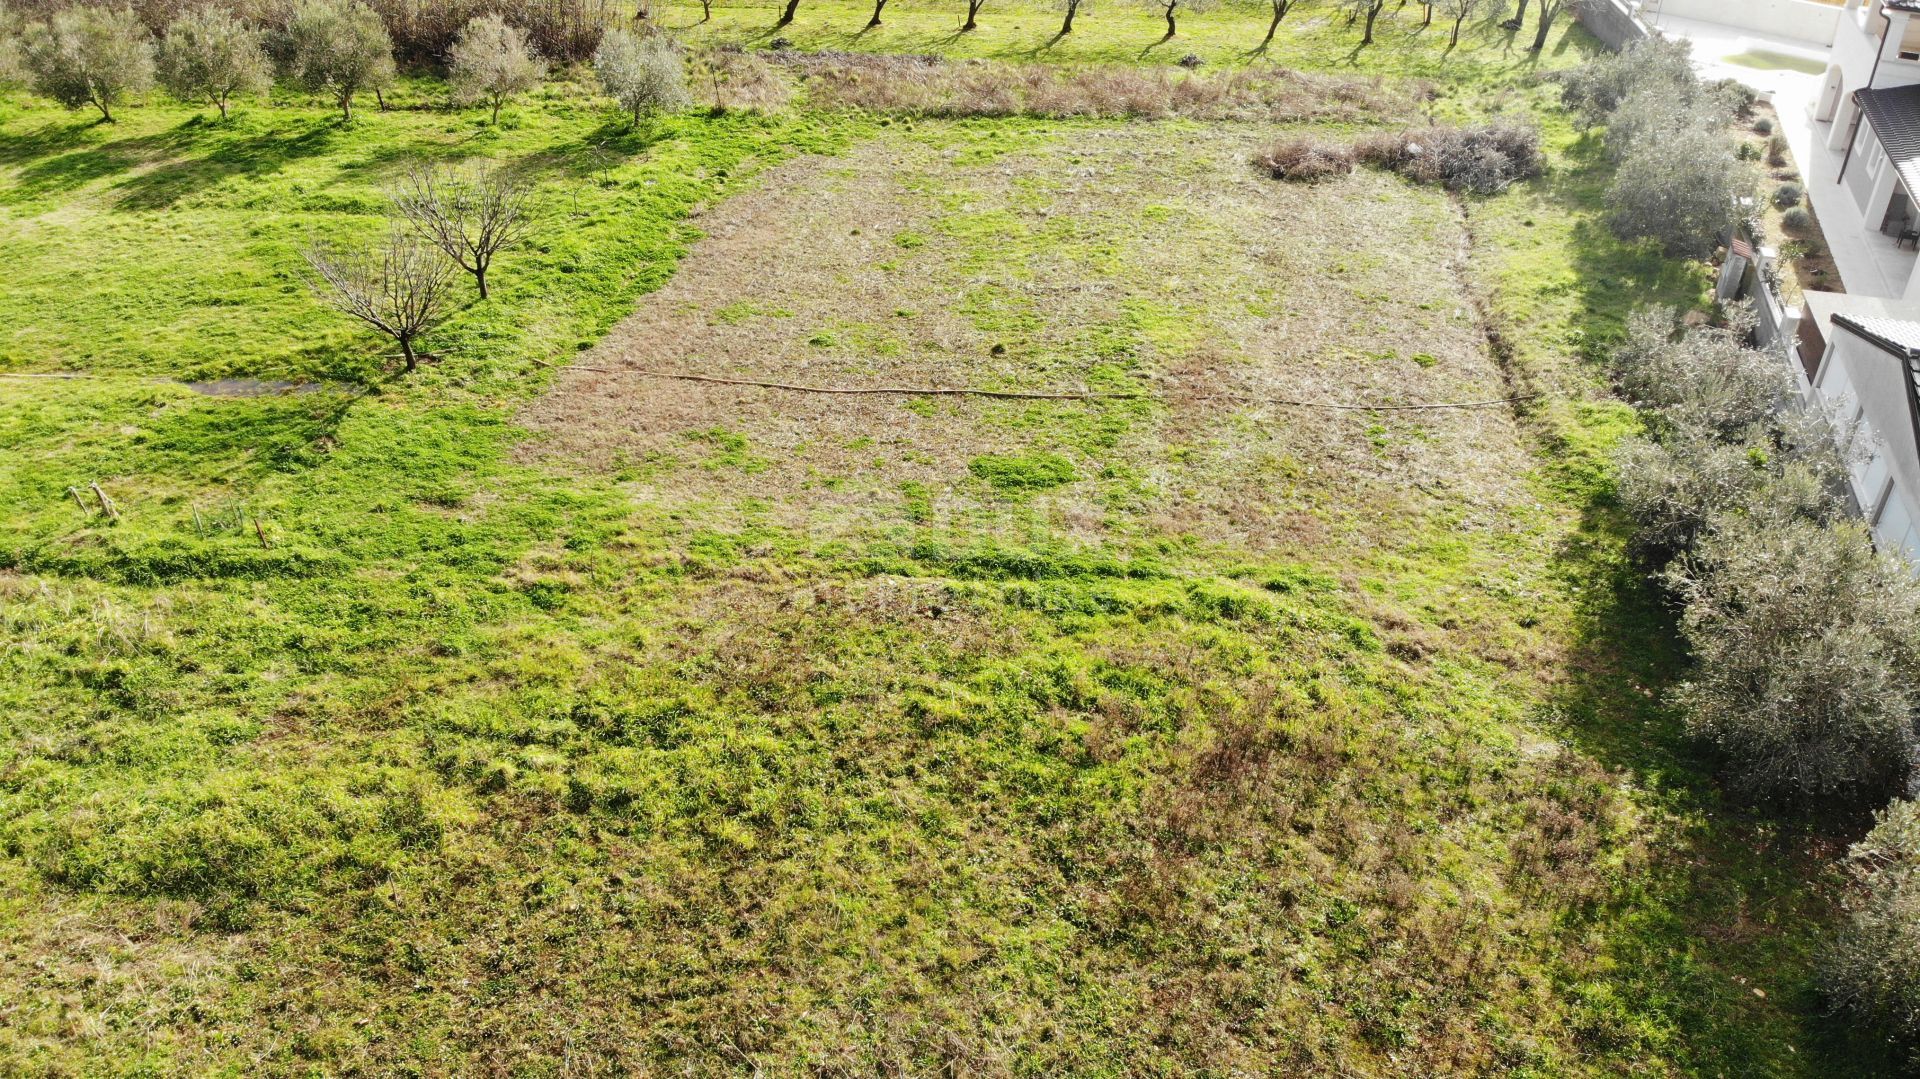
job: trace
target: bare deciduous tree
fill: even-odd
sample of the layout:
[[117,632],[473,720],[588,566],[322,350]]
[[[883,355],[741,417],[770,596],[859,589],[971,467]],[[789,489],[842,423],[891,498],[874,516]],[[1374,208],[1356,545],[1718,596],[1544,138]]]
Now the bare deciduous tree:
[[1158,9],[1166,22],[1166,31],[1162,40],[1170,40],[1177,35],[1177,14],[1182,9],[1195,12],[1208,10],[1213,6],[1214,0],[1145,0],[1148,6]]
[[380,15],[359,0],[300,0],[287,24],[292,73],[309,91],[331,91],[345,118],[351,120],[354,97],[363,89],[377,93],[391,85],[397,75],[391,38]]
[[272,69],[263,47],[264,35],[224,10],[209,3],[180,17],[169,27],[159,49],[159,79],[172,95],[186,102],[207,102],[217,107],[223,120],[227,117],[231,96],[245,92],[263,92],[272,86]]
[[1056,0],[1059,7],[1063,12],[1063,22],[1056,36],[1064,36],[1072,32],[1076,15],[1083,11],[1091,10],[1093,0]]
[[659,35],[640,36],[621,29],[607,31],[594,58],[594,68],[604,90],[631,114],[636,126],[644,113],[682,108],[689,100],[681,57],[670,41]]
[[1386,0],[1342,0],[1343,6],[1347,13],[1349,24],[1359,21],[1364,21],[1364,31],[1361,46],[1371,45],[1374,40],[1374,31],[1376,20],[1384,8]]
[[501,107],[509,98],[536,88],[547,73],[547,65],[531,46],[524,31],[509,24],[500,15],[482,15],[468,21],[449,52],[450,79],[456,98],[464,103],[487,101],[491,104],[493,122],[497,124]]
[[1570,7],[1577,8],[1584,0],[1539,0],[1536,35],[1530,49],[1536,52],[1543,50],[1554,23],[1561,14]]
[[497,170],[456,170],[424,165],[412,170],[390,194],[397,213],[422,237],[474,277],[481,300],[489,297],[488,274],[496,254],[522,239],[531,224],[527,212],[528,186]]
[[452,309],[454,268],[441,251],[395,225],[380,242],[360,247],[311,246],[303,253],[311,270],[309,285],[321,301],[391,337],[401,349],[406,371],[412,372],[417,364],[416,340],[442,322]]
[[152,41],[145,27],[130,9],[78,6],[55,12],[48,21],[27,28],[21,47],[21,58],[34,90],[73,110],[90,104],[100,111],[104,122],[113,122],[112,108],[130,94],[140,93],[153,85],[155,68]]
[[1276,34],[1279,26],[1286,15],[1299,6],[1301,0],[1271,0],[1272,17],[1261,44],[1263,48],[1270,45]]
[[1449,47],[1457,47],[1463,24],[1481,10],[1484,0],[1440,0],[1442,10],[1453,19]]

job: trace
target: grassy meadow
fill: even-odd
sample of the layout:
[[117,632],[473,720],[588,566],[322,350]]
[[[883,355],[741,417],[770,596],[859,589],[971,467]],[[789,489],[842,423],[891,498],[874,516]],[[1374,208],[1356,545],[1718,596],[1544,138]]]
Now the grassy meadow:
[[[1268,65],[1355,77],[1437,119],[1528,118],[1544,131],[1549,172],[1500,196],[1460,200],[1371,171],[1308,188],[1260,177],[1250,155],[1288,130],[1345,137],[1370,125],[907,116],[792,106],[768,114],[697,109],[630,127],[575,71],[488,121],[422,73],[344,126],[325,103],[282,91],[223,122],[156,97],[108,126],[19,95],[0,102],[0,1072],[30,1074],[1870,1075],[1891,1069],[1877,1049],[1823,1019],[1809,964],[1832,919],[1834,837],[1735,812],[1661,700],[1685,662],[1610,505],[1607,450],[1636,420],[1605,392],[1604,347],[1636,304],[1702,302],[1705,270],[1614,242],[1600,218],[1607,163],[1537,77],[1594,47],[1567,19],[1542,55],[1482,24],[1453,51],[1411,4],[1387,13],[1372,49],[1316,7],[1293,13],[1263,56],[1264,13],[1233,7],[1184,17],[1172,43],[1152,8],[1090,8],[1057,44],[1051,8],[990,4],[966,36],[957,10],[894,1],[866,34],[867,5],[807,2],[783,35],[798,49],[907,52],[1080,66]],[[300,281],[300,245],[382,228],[385,185],[418,158],[493,160],[530,178],[537,220],[474,302],[423,343],[433,361],[394,378],[387,346],[318,304]],[[822,396],[652,378],[657,369],[787,383],[1128,392],[1104,401]],[[695,47],[770,42],[774,7],[725,3],[657,11]],[[1512,407],[1389,412],[1298,405],[1505,400]]]

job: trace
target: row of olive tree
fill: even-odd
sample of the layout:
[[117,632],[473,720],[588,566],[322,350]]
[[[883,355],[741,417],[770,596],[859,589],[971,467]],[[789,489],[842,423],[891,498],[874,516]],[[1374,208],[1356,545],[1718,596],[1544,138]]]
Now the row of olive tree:
[[1698,258],[1710,253],[1735,213],[1740,199],[1753,194],[1759,178],[1738,156],[1738,141],[1730,128],[1733,115],[1744,103],[1742,89],[1730,83],[1703,83],[1694,72],[1686,40],[1655,37],[1639,42],[1563,75],[1562,97],[1586,126],[1605,124],[1606,151],[1618,166],[1606,196],[1612,228],[1626,239],[1653,239],[1670,255]]
[[[11,73],[40,93],[70,108],[94,107],[111,123],[116,106],[158,84],[182,101],[213,105],[225,118],[235,97],[267,91],[278,73],[308,91],[330,95],[345,118],[351,119],[356,100],[368,92],[378,97],[397,79],[392,42],[381,16],[360,0],[297,0],[280,29],[270,31],[244,22],[220,5],[208,3],[184,13],[168,25],[157,44],[129,8],[76,6],[54,12],[47,20],[11,28],[0,7],[0,37],[14,45],[0,50],[0,81]],[[537,87],[549,69],[522,29],[491,13],[475,17],[463,28],[448,51],[449,81],[456,102],[489,104],[495,122],[504,103]],[[658,77],[663,59],[679,60],[671,46],[615,30],[604,36],[596,66],[625,109],[637,108],[627,76],[607,77],[606,68],[644,51],[647,62],[628,70]]]
[[1696,659],[1692,676],[1676,696],[1692,731],[1715,748],[1731,788],[1757,801],[1810,809],[1879,804],[1907,779],[1916,747],[1913,722],[1920,713],[1920,585],[1899,561],[1876,552],[1867,532],[1847,515],[1839,495],[1853,438],[1826,417],[1784,407],[1794,391],[1785,356],[1744,346],[1749,323],[1677,331],[1672,310],[1658,309],[1636,316],[1615,359],[1619,389],[1641,409],[1647,432],[1622,444],[1617,477],[1619,500],[1636,522],[1635,552],[1664,568],[1663,578],[1685,606],[1681,626]]
[[[1849,515],[1840,496],[1854,438],[1832,418],[1782,407],[1793,388],[1784,357],[1744,347],[1747,325],[1677,330],[1672,310],[1657,309],[1637,315],[1616,358],[1619,389],[1641,409],[1647,431],[1621,446],[1617,475],[1619,501],[1638,524],[1633,546],[1642,557],[1666,564],[1661,576],[1684,606],[1680,626],[1693,654],[1693,673],[1674,695],[1691,732],[1715,748],[1731,790],[1759,802],[1826,811],[1879,804],[1911,783],[1920,742],[1920,586],[1907,564],[1876,549],[1867,528]],[[1848,857],[1850,920],[1823,960],[1821,978],[1829,999],[1920,1051],[1920,805],[1899,799],[1881,813],[1876,826]]]

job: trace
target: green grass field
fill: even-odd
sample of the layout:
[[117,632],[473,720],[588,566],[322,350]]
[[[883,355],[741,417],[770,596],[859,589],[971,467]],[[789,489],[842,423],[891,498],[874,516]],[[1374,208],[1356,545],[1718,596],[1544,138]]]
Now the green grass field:
[[[1636,421],[1606,394],[1600,354],[1636,304],[1701,300],[1704,272],[1612,241],[1599,217],[1607,165],[1535,76],[1592,46],[1564,27],[1541,58],[1482,25],[1453,54],[1410,4],[1384,21],[1374,50],[1312,8],[1290,17],[1266,58],[1247,56],[1266,20],[1243,9],[1189,16],[1171,44],[1151,9],[1095,9],[1050,50],[1051,10],[989,5],[975,34],[952,36],[959,12],[893,3],[868,35],[863,5],[807,3],[786,35],[798,48],[906,51],[1068,64],[1264,63],[1433,84],[1435,116],[1531,118],[1552,151],[1547,177],[1465,204],[1369,171],[1316,189],[1276,185],[1247,166],[1271,125],[922,118],[817,111],[673,115],[633,131],[578,80],[561,80],[489,125],[423,76],[343,127],[322,103],[282,94],[223,123],[156,99],[110,127],[18,97],[0,107],[0,1072],[31,1074],[1196,1074],[1833,1075],[1890,1071],[1875,1047],[1824,1020],[1808,970],[1831,918],[1833,838],[1731,811],[1660,697],[1683,669],[1667,616],[1624,555],[1605,453]],[[424,344],[436,360],[404,379],[381,374],[388,348],[321,307],[299,282],[300,244],[379,228],[383,184],[420,157],[493,159],[534,180],[537,227],[495,270],[495,293]],[[802,382],[1139,390],[1144,398],[1098,402],[822,398],[653,380],[635,366]],[[1517,408],[1396,414],[1280,408],[1262,400],[1477,400],[1537,393]],[[767,42],[773,9],[722,3],[694,43]],[[209,397],[187,382],[297,381],[310,392]]]

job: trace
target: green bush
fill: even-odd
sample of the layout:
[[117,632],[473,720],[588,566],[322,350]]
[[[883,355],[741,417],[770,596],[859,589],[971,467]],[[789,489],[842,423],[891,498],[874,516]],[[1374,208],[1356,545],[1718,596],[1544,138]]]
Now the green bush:
[[1796,206],[1786,211],[1782,219],[1783,225],[1790,229],[1803,229],[1810,228],[1814,222],[1812,215],[1806,208]]
[[1851,848],[1845,864],[1851,884],[1846,925],[1821,962],[1820,986],[1832,1004],[1911,1049],[1920,1048],[1920,802],[1898,799],[1877,815],[1876,827]]
[[1804,191],[1801,184],[1789,182],[1780,185],[1774,192],[1773,199],[1775,205],[1783,209],[1794,207],[1798,205],[1804,196]]

